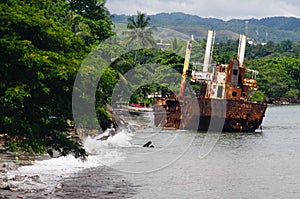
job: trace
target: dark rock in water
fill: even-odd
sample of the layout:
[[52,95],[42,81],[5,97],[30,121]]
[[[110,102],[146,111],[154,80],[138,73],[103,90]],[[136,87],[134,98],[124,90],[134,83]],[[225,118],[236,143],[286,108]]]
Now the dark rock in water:
[[102,140],[100,141],[107,140],[109,136],[109,135],[108,136],[104,136],[96,140]]
[[153,142],[149,141],[142,146],[144,147],[149,147],[152,143]]
[[6,190],[10,190],[9,191],[11,190],[10,186],[6,185],[8,186],[6,186],[0,189]]
[[149,141],[142,146],[145,147],[154,148],[154,146],[151,141]]

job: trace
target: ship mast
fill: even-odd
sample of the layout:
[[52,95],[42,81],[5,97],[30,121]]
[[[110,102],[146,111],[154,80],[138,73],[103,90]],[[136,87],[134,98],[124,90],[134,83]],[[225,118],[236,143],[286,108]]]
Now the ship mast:
[[245,54],[245,50],[246,46],[247,36],[245,34],[241,34],[240,37],[239,42],[238,53],[237,58],[239,62],[240,66],[243,66],[244,58]]
[[205,55],[203,64],[203,68],[201,71],[193,70],[192,73],[192,79],[190,79],[194,82],[203,82],[212,81],[213,75],[213,73],[209,72],[209,67],[211,67],[212,57],[213,48],[215,37],[215,31],[211,30],[208,30],[207,42],[206,44]]
[[193,36],[192,34],[192,39],[187,42],[187,45],[185,57],[184,65],[182,73],[181,84],[179,96],[183,96],[184,94],[186,82],[186,74],[188,69],[190,58],[192,46]]
[[211,65],[212,55],[213,48],[215,36],[215,31],[211,30],[208,30],[208,35],[207,39],[205,55],[203,68],[203,72],[206,73],[208,72],[208,67]]

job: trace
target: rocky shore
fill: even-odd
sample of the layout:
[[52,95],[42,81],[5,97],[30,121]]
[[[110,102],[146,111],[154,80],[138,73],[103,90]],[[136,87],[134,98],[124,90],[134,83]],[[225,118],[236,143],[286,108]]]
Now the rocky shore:
[[18,163],[15,161],[11,161],[3,162],[3,159],[1,159],[0,162],[0,199],[5,198],[23,198],[22,194],[17,191],[14,188],[16,187],[12,186],[11,181],[18,180],[19,180],[17,176],[13,179],[9,179],[7,173],[8,171],[12,170],[16,170],[18,166],[17,167]]
[[8,179],[6,174],[8,170],[12,169],[16,169],[16,164],[12,163],[1,163],[2,168],[0,171],[0,181],[1,185],[0,192],[0,199],[7,198],[7,199],[20,198],[42,199],[67,198],[81,199],[82,198],[107,198],[111,199],[126,198],[130,198],[136,194],[136,190],[139,186],[127,181],[127,179],[108,168],[104,167],[100,167],[88,169],[82,171],[73,175],[74,176],[62,179],[59,183],[58,181],[55,189],[49,192],[49,190],[37,189],[30,190],[19,187],[14,187],[15,182],[23,182],[29,177],[31,181],[40,182],[39,176],[26,176],[16,175],[13,179]]
[[106,167],[98,167],[96,168],[87,169],[70,177],[63,179],[63,181],[59,183],[49,198],[100,198],[118,199],[121,198],[130,198],[137,193],[136,189],[140,186],[134,184],[130,182],[123,176],[117,173],[111,169]]
[[[67,198],[116,198],[129,198],[136,194],[136,192],[138,185],[135,185],[130,182],[123,176],[109,168],[103,166],[85,169],[66,178],[63,178],[57,182],[56,187],[52,190],[47,190],[34,187],[37,184],[44,184],[48,182],[41,182],[40,176],[36,175],[20,175],[8,176],[8,173],[19,168],[20,166],[32,164],[32,160],[40,159],[44,159],[47,157],[32,157],[19,153],[6,152],[5,150],[1,149],[0,154],[0,199],[7,198],[7,199],[24,198],[40,199]],[[33,184],[33,189],[28,189],[24,184]]]
[[282,98],[269,98],[264,101],[267,103],[273,105],[279,105],[294,104],[300,104],[300,96],[296,98],[280,97]]
[[[24,181],[25,176],[15,176],[11,179],[9,179],[8,172],[13,170],[17,170],[20,166],[31,165],[33,160],[37,159],[46,158],[46,156],[35,156],[24,153],[6,151],[3,147],[0,146],[0,199],[3,198],[23,198],[23,196],[21,192],[17,190],[15,183]],[[38,176],[34,178],[38,179]]]

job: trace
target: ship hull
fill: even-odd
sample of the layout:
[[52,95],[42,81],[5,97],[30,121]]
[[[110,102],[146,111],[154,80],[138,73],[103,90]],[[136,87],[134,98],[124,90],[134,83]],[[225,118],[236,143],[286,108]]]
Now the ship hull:
[[267,103],[262,103],[246,102],[234,100],[195,98],[184,97],[179,99],[177,98],[157,99],[154,108],[154,122],[156,126],[180,129],[191,129],[203,131],[241,132],[253,132],[260,127],[264,117],[267,106]]

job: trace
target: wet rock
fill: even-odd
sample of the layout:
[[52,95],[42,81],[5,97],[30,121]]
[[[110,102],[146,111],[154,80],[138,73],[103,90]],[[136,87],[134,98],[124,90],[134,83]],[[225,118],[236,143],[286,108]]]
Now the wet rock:
[[17,169],[17,165],[13,162],[12,161],[10,162],[6,162],[1,164],[0,167],[0,172],[6,172],[10,170],[16,170]]
[[27,176],[25,175],[26,176],[19,175],[15,175],[13,179],[11,180],[15,181],[19,181],[17,182],[24,181],[25,180]]
[[0,180],[0,189],[9,190],[6,188],[10,186],[9,185],[8,182],[6,182],[2,180]]
[[5,195],[1,193],[0,194],[0,199],[6,199],[9,198]]
[[0,168],[0,173],[3,173],[7,172],[7,163],[1,163]]
[[2,179],[7,176],[6,173],[7,172],[0,172],[0,179]]
[[145,147],[154,148],[154,146],[151,141],[149,141],[142,146]]
[[7,174],[3,173],[0,174],[0,183],[1,181],[1,180],[7,182],[8,180]]
[[3,183],[1,187],[0,185],[0,189],[7,190],[11,190],[9,185],[7,184],[9,183]]
[[104,136],[96,140],[101,140],[102,141],[106,140],[111,136],[108,135],[106,136]]
[[35,175],[27,177],[32,180],[34,182],[42,182],[40,180],[40,176],[38,175]]
[[5,188],[9,185],[8,182],[8,178],[6,173],[0,173],[0,189],[4,189]]
[[57,189],[61,189],[63,186],[63,184],[61,182],[59,183],[54,187]]

